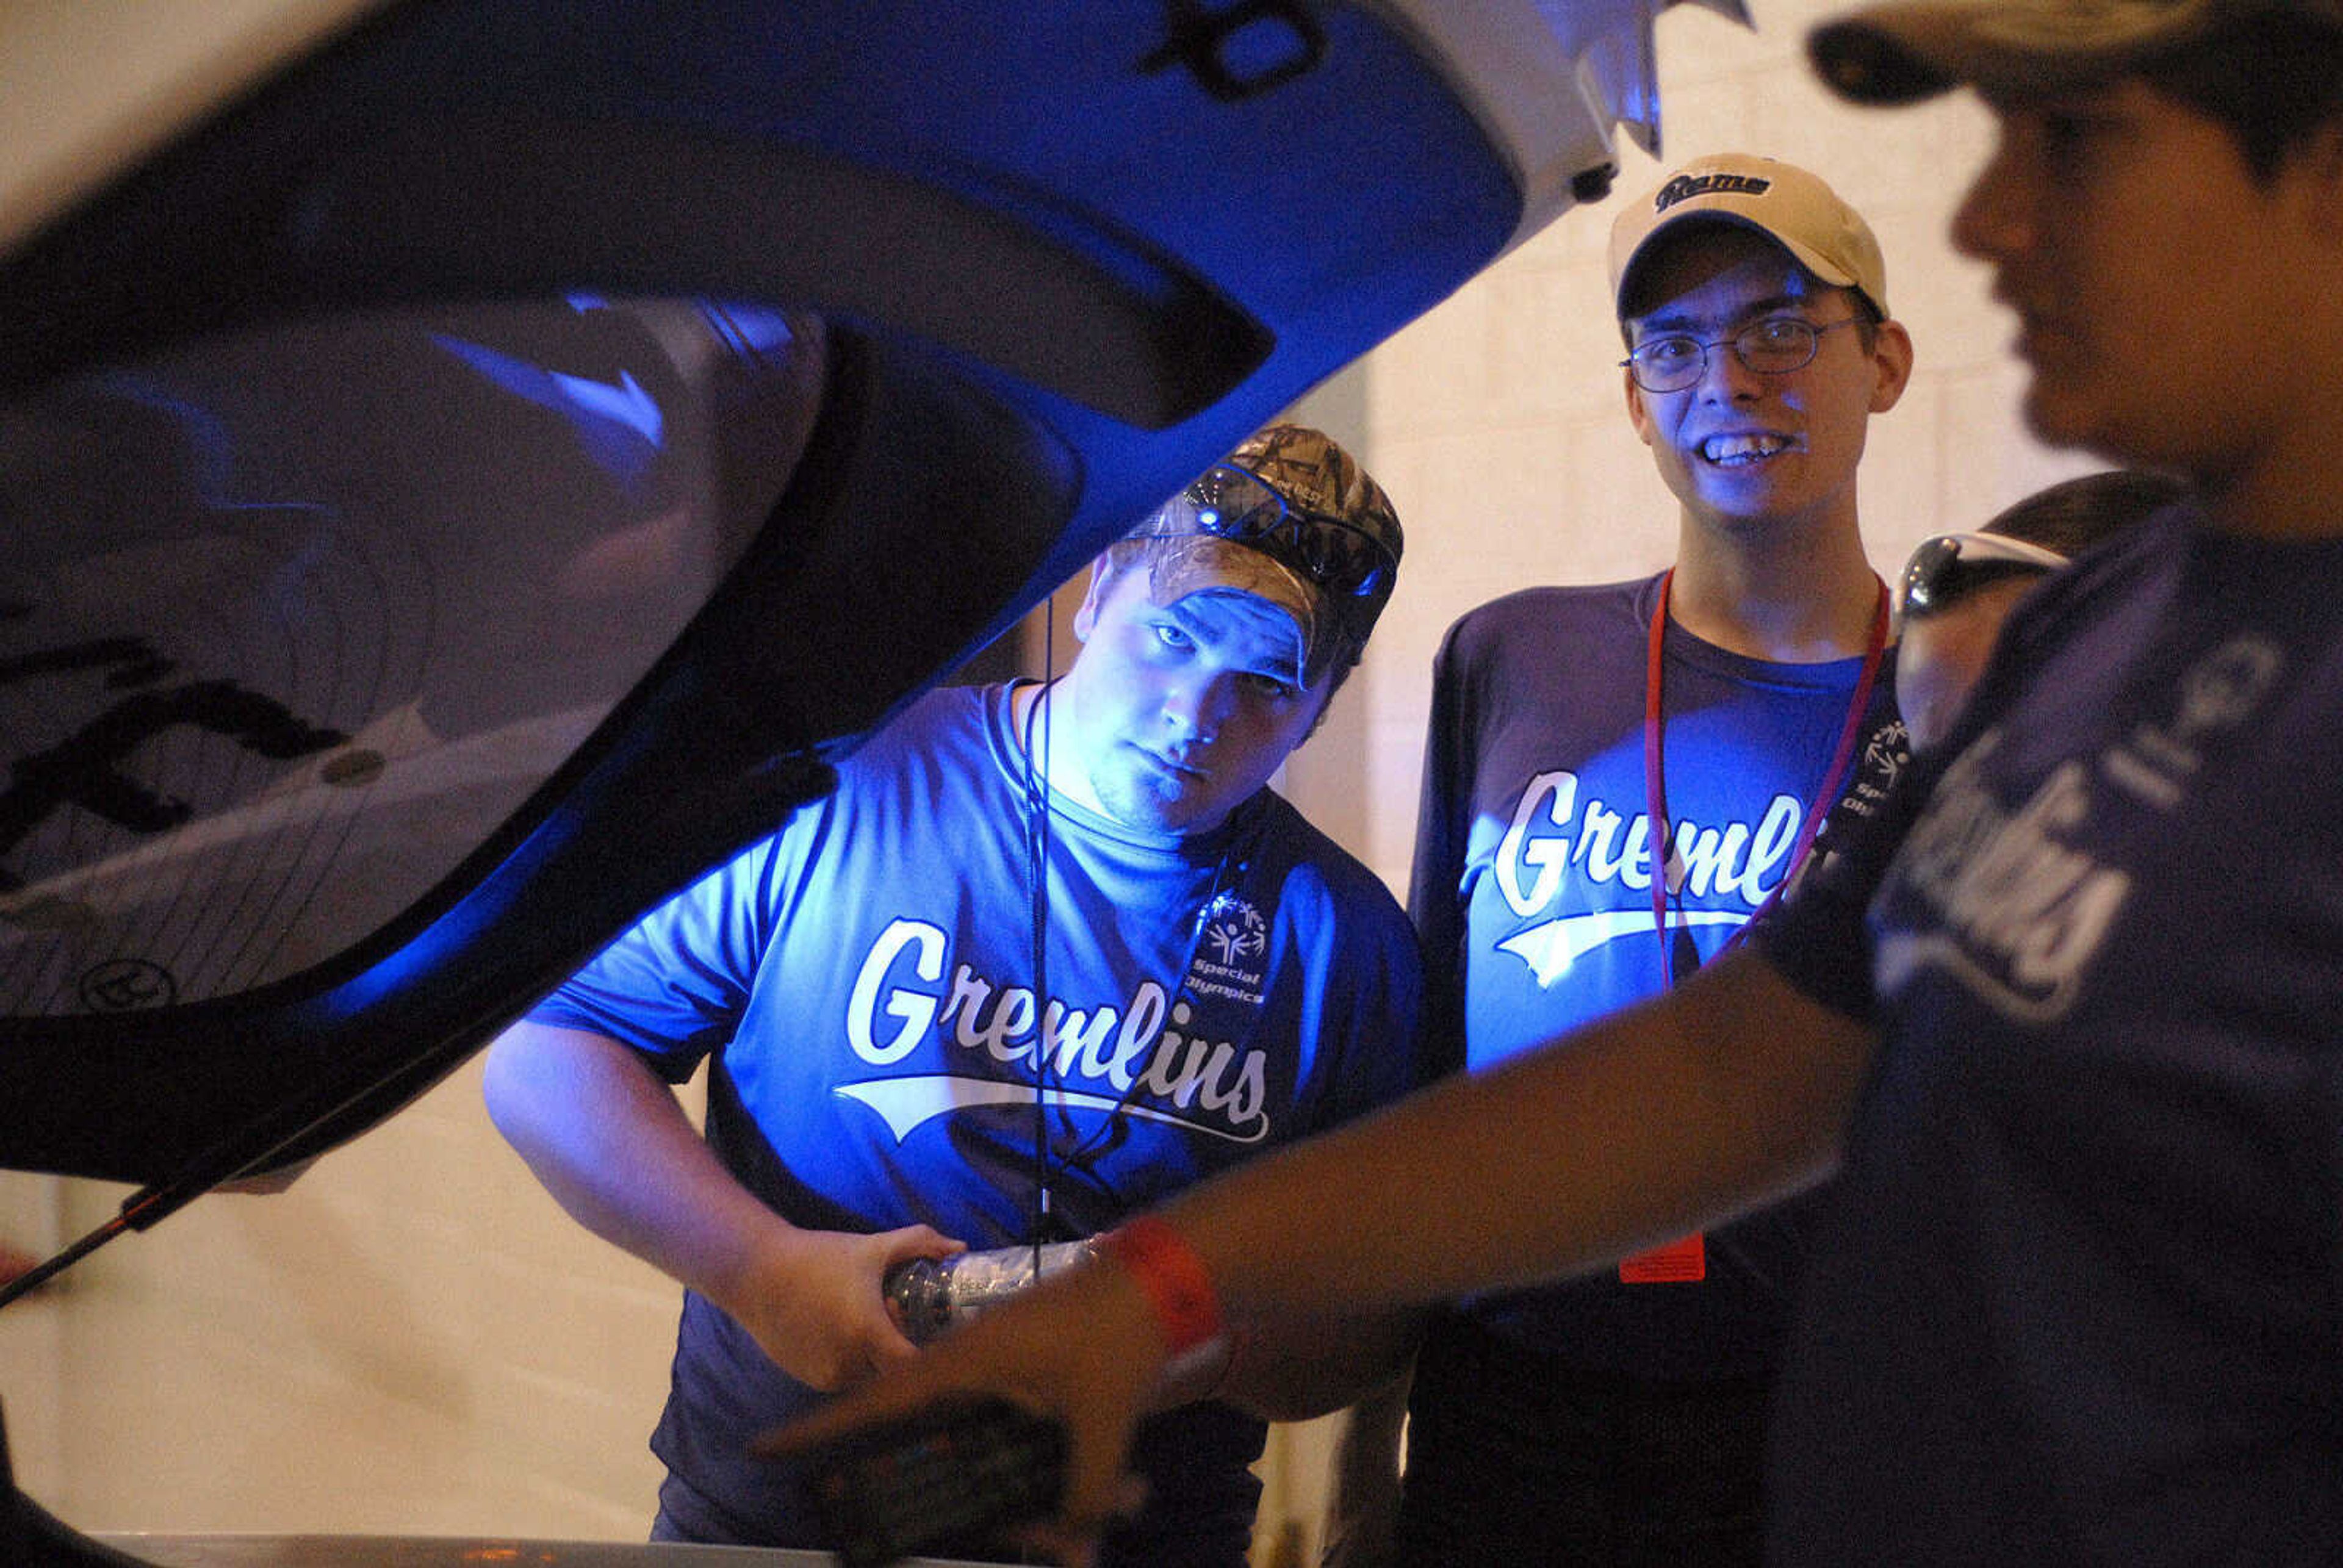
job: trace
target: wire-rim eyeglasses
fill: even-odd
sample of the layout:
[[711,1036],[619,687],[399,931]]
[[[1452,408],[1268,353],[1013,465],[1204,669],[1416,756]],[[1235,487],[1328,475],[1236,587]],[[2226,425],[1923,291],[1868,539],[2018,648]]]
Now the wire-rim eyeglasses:
[[1753,373],[1779,376],[1800,370],[1816,359],[1824,334],[1865,320],[1859,315],[1820,325],[1795,316],[1776,316],[1754,322],[1727,337],[1704,341],[1687,334],[1669,333],[1645,339],[1619,362],[1644,392],[1663,395],[1686,390],[1699,384],[1707,372],[1710,350],[1729,345],[1741,364]]

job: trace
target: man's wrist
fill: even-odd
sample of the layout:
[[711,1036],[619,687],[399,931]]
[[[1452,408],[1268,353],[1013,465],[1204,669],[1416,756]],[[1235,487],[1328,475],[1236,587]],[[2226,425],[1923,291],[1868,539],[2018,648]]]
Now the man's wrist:
[[1141,1290],[1170,1356],[1175,1358],[1221,1338],[1225,1328],[1219,1299],[1204,1261],[1176,1229],[1159,1218],[1143,1214],[1104,1234],[1100,1249],[1116,1261]]

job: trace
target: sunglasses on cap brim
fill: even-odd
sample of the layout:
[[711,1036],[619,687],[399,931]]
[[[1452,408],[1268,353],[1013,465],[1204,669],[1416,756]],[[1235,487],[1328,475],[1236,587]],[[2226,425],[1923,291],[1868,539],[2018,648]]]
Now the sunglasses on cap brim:
[[1372,533],[1342,518],[1291,507],[1283,496],[1262,479],[1242,468],[1224,464],[1212,468],[1156,511],[1136,537],[1171,538],[1202,535],[1225,538],[1256,549],[1297,571],[1322,591],[1335,595],[1367,599],[1389,591],[1397,562],[1387,546]]
[[1956,532],[1930,537],[1915,548],[1902,574],[1900,594],[1902,614],[1923,617],[1942,610],[1988,582],[2019,577],[2046,575],[2067,565],[2067,558],[2050,549],[2006,536],[1972,532]]

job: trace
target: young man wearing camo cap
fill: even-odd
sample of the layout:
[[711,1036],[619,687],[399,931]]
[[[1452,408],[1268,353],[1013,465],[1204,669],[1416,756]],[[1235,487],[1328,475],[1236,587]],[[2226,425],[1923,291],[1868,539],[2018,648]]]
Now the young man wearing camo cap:
[[[1104,554],[1073,626],[1083,645],[1061,679],[931,692],[841,764],[836,790],[646,918],[491,1048],[486,1088],[498,1124],[574,1216],[688,1286],[669,1404],[652,1444],[666,1464],[658,1539],[795,1547],[830,1546],[786,1473],[751,1455],[754,1437],[913,1350],[881,1292],[884,1271],[900,1260],[1093,1236],[1211,1172],[1377,1106],[1412,1083],[1420,975],[1412,931],[1383,885],[1265,786],[1357,659],[1394,583],[1402,530],[1382,488],[1322,432],[1277,425],[1253,437]],[[1331,1337],[1308,1330],[1201,1374],[1219,1396],[1167,1411],[1140,1439],[1150,1503],[1107,1543],[1106,1562],[1238,1568],[1247,1561],[1265,1415],[1302,1414],[1308,1357]],[[694,1133],[669,1089],[710,1060],[707,1139]]]

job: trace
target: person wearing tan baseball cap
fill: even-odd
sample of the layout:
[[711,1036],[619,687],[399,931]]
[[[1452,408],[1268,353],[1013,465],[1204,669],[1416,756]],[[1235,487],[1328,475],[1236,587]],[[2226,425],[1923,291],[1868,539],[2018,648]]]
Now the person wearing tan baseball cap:
[[1886,1032],[1841,1181],[1840,1244],[1817,1266],[1777,1425],[1776,1497],[1782,1562],[2343,1562],[2343,1313],[2336,1186],[2294,1173],[2337,1171],[2343,1123],[2343,1083],[2334,1000],[2343,993],[2343,874],[2328,858],[2343,793],[2325,759],[2343,750],[2342,453],[2333,410],[2343,395],[2343,8],[2322,0],[1898,0],[1826,21],[1807,40],[1823,80],[1853,101],[1895,106],[1967,86],[1993,114],[1998,139],[1957,209],[1951,234],[2015,316],[2027,424],[2047,442],[2187,481],[2196,498],[2123,531],[2018,605],[1967,704],[1897,812],[1917,825],[1870,905],[1870,999]]
[[[1876,789],[1900,753],[1885,588],[1865,555],[1856,487],[1869,420],[1896,405],[1913,363],[1910,337],[1890,313],[1885,260],[1868,224],[1818,176],[1780,160],[1730,151],[1687,162],[1619,209],[1608,243],[1611,298],[1628,353],[1618,372],[1628,415],[1677,503],[1677,556],[1670,571],[1628,582],[1527,588],[1476,608],[1451,628],[1436,665],[1411,905],[1431,960],[1433,1035],[1450,1063],[1474,1071],[1687,979],[1807,862],[1820,826],[1844,796]],[[1765,1408],[1815,1200],[1707,1234],[1689,1234],[1587,1280],[1464,1304],[1433,1319],[1416,1363],[1396,1545],[1400,1563],[1752,1562],[1759,1555]],[[1363,1447],[1366,1417],[1349,1446],[1339,1519],[1374,1517]],[[1674,836],[1663,892],[1624,860]]]

